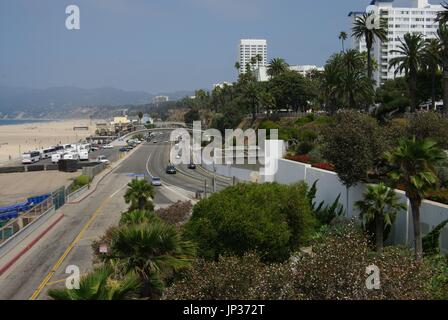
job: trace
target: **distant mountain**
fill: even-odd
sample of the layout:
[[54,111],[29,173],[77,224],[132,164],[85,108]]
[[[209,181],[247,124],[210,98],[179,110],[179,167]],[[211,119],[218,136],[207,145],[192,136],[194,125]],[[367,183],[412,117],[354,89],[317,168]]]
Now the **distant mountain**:
[[34,89],[18,87],[10,87],[0,86],[0,117],[43,117],[56,118],[77,107],[114,106],[151,103],[154,95],[141,91],[126,91],[109,87],[93,89],[85,89],[74,87],[56,87],[45,89]]
[[156,95],[159,96],[167,96],[169,97],[171,101],[180,100],[188,96],[189,97],[194,95],[196,91],[192,90],[189,91],[187,90],[183,91],[178,91],[166,93],[160,93]]

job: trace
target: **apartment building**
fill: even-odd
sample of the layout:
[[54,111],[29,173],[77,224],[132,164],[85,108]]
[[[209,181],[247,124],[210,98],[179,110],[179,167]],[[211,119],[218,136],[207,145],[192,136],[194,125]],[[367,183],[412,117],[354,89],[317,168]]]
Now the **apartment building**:
[[[372,54],[378,65],[378,69],[374,74],[374,78],[377,86],[381,85],[387,80],[394,79],[395,75],[395,68],[389,69],[389,61],[397,55],[390,52],[397,49],[401,43],[400,41],[406,33],[421,34],[427,39],[436,37],[437,33],[438,23],[435,21],[437,13],[443,9],[441,5],[434,5],[429,3],[428,0],[412,0],[410,7],[402,7],[394,6],[394,0],[373,0],[367,8],[366,12],[372,12],[381,18],[387,20],[388,32],[388,42],[381,43],[377,38],[372,49]],[[359,40],[353,39],[352,48],[357,49],[362,52],[367,52],[366,45],[364,39]],[[352,25],[357,18],[365,12],[358,11],[349,13]]]
[[255,70],[257,68],[266,66],[268,64],[267,55],[268,55],[267,48],[267,40],[261,39],[241,39],[238,48],[238,61],[240,65],[239,73],[246,73],[246,64],[251,64],[251,59],[259,54],[261,57],[261,61],[257,63],[254,67],[251,66],[252,70]]

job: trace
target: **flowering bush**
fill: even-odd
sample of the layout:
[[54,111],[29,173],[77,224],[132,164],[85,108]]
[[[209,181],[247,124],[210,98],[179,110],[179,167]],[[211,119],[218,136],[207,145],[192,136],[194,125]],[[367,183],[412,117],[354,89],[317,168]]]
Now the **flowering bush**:
[[[447,259],[416,261],[408,248],[394,247],[386,247],[382,255],[375,254],[369,244],[369,240],[359,227],[352,221],[338,220],[330,227],[324,229],[311,248],[295,254],[289,261],[282,263],[264,264],[256,254],[249,253],[239,257],[231,256],[221,257],[216,261],[200,260],[165,292],[164,299],[192,299],[207,300],[220,299],[249,300],[253,299],[268,300],[288,299],[325,300],[391,300],[446,299],[448,292]],[[374,265],[379,269],[380,290],[369,290],[366,285],[368,275],[365,268]]]
[[289,160],[299,162],[310,164],[311,162],[310,157],[307,155],[296,155],[292,156],[292,155],[290,156],[286,156],[286,159]]
[[[304,295],[307,299],[320,300],[330,299],[335,300],[359,300],[382,299],[394,300],[405,299],[430,299],[430,294],[426,288],[431,275],[430,269],[424,264],[417,263],[414,259],[410,250],[396,247],[386,247],[384,253],[380,255],[373,253],[366,235],[352,222],[345,222],[330,231],[313,246],[311,254],[301,254],[297,257],[295,276],[295,290]],[[366,267],[376,265],[380,271],[380,290],[368,290],[366,286]]]
[[448,204],[448,189],[439,189],[441,190],[436,190],[429,193],[428,197],[428,201],[429,200],[445,204]]
[[250,253],[240,257],[220,257],[218,261],[209,262],[204,260],[200,260],[193,266],[192,270],[188,271],[183,278],[165,291],[164,299],[172,300],[269,300],[290,299],[299,298],[294,295],[293,286],[293,275],[291,267],[287,264],[277,264],[267,265],[262,263],[256,254]]
[[179,225],[185,222],[190,214],[192,209],[192,205],[190,201],[183,202],[179,201],[178,202],[166,208],[162,208],[157,210],[155,214],[165,222],[169,224],[175,225]]
[[330,171],[335,171],[335,167],[331,164],[327,163],[316,163],[312,165],[312,166],[316,168],[325,170]]

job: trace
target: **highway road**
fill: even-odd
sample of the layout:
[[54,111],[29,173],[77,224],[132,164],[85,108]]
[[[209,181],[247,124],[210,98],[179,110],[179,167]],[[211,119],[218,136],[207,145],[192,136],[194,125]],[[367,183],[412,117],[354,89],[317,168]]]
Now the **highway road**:
[[[67,266],[74,265],[79,267],[81,274],[87,273],[92,267],[92,254],[91,247],[92,241],[102,235],[110,227],[118,224],[121,213],[127,209],[123,197],[127,185],[134,175],[159,176],[162,180],[162,186],[156,188],[156,195],[154,200],[156,207],[164,207],[179,201],[193,200],[196,191],[203,190],[207,180],[208,192],[211,191],[212,175],[199,168],[195,170],[189,170],[185,165],[179,166],[177,175],[166,175],[165,170],[169,162],[170,141],[167,133],[158,138],[159,143],[145,143],[141,145],[125,159],[99,183],[96,189],[86,198],[79,203],[66,205],[59,210],[56,215],[63,213],[64,217],[57,224],[8,270],[0,278],[0,299],[48,299],[45,292],[50,288],[63,286],[68,275],[65,272]],[[221,190],[230,184],[228,180],[222,178],[217,181],[217,190]],[[15,253],[11,252],[8,256],[0,257],[0,267],[7,263],[6,259]],[[37,237],[46,225],[29,235],[29,239]],[[19,244],[13,251],[20,251],[21,247]],[[51,218],[47,225],[51,223]]]

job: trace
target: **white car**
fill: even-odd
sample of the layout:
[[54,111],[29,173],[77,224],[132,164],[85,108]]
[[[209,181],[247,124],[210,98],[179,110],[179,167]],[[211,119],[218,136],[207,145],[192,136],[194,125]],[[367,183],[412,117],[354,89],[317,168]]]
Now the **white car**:
[[97,158],[97,162],[109,164],[111,162],[105,157],[107,156],[101,155]]
[[161,179],[158,177],[153,177],[151,181],[151,184],[154,186],[161,186],[162,184]]
[[112,145],[108,144],[106,145],[105,146],[104,144],[103,149],[113,149],[114,147]]

